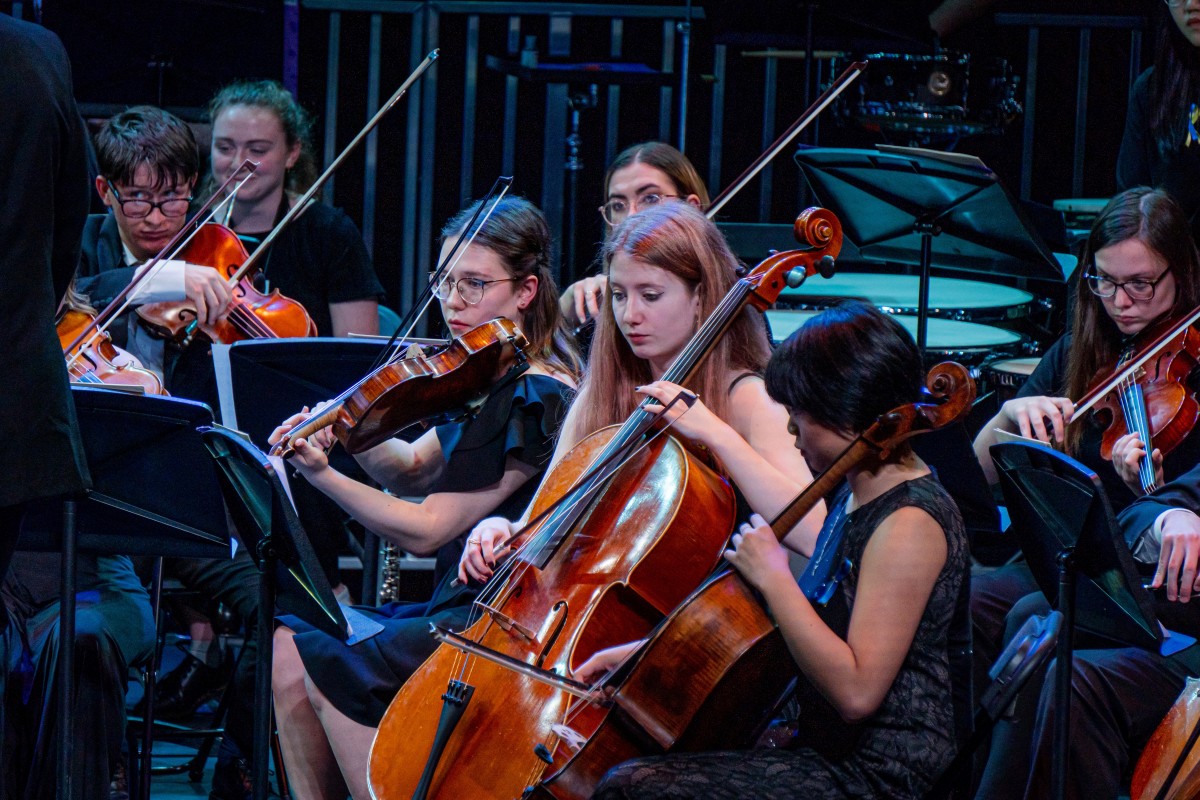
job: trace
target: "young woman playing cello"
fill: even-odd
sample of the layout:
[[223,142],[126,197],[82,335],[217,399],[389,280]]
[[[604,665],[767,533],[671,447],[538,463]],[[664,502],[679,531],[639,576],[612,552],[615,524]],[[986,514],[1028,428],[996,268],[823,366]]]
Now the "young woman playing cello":
[[[625,220],[613,233],[602,249],[608,284],[592,344],[588,372],[563,427],[555,452],[555,462],[589,433],[623,421],[646,396],[656,400],[660,409],[684,389],[658,380],[736,281],[736,261],[717,228],[689,203],[657,204]],[[751,508],[773,515],[812,477],[801,455],[785,441],[786,413],[768,397],[760,376],[770,354],[764,324],[757,312],[746,309],[709,354],[687,389],[700,397],[684,415],[676,416],[671,432],[703,444],[716,455]],[[459,578],[484,581],[491,577],[498,553],[518,527],[506,518],[488,518],[473,530],[459,567]],[[789,535],[789,544],[799,552],[810,553],[820,522],[813,513]]]
[[[396,495],[425,494],[424,502],[410,502],[354,481],[329,467],[324,449],[334,441],[327,430],[293,442],[297,471],[369,529],[414,554],[437,554],[436,591],[430,602],[362,609],[385,626],[385,632],[352,648],[290,617],[276,633],[273,684],[276,714],[293,795],[302,798],[367,798],[366,762],[377,724],[402,682],[437,646],[427,633],[431,621],[457,629],[464,626],[475,590],[451,583],[451,569],[463,548],[464,532],[488,513],[517,513],[528,502],[548,461],[578,373],[578,361],[561,321],[549,266],[550,234],[541,212],[522,198],[503,198],[437,292],[446,321],[455,337],[501,315],[515,321],[529,340],[530,369],[510,386],[491,395],[477,415],[466,422],[438,426],[411,443],[394,439],[357,456],[363,467]],[[470,207],[452,220],[443,231],[446,252],[478,206]],[[273,443],[304,418],[300,414],[284,422],[271,437]]]
[[[672,755],[634,760],[611,770],[596,792],[596,798],[707,798],[920,798],[954,754],[953,719],[947,634],[966,565],[967,549],[958,507],[910,447],[901,444],[884,459],[869,459],[851,468],[847,476],[850,493],[832,504],[827,528],[844,527],[842,550],[854,566],[842,585],[849,622],[844,637],[804,595],[790,571],[787,556],[762,516],[755,514],[733,539],[725,558],[761,593],[796,663],[777,665],[780,670],[799,669],[804,679],[830,703],[841,719],[815,719],[809,703],[798,722],[805,747]],[[815,471],[824,469],[882,414],[920,399],[923,383],[922,358],[910,336],[891,318],[864,304],[850,303],[828,310],[810,320],[773,354],[766,372],[766,392],[788,409],[794,443]],[[583,664],[575,676],[590,681],[602,676],[628,648],[611,648]],[[830,745],[852,726],[856,734],[852,747],[834,753]]]

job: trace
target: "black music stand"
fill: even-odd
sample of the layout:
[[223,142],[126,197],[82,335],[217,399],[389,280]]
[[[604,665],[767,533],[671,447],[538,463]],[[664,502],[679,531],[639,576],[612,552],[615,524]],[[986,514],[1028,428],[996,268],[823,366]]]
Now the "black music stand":
[[[245,432],[261,450],[268,449],[267,438],[279,423],[302,408],[335,397],[368,374],[385,345],[386,339],[319,338],[248,340],[226,347],[213,347],[223,423],[228,427]],[[372,544],[373,534],[369,534],[363,549],[363,602],[372,603],[377,593],[376,585],[378,547]],[[330,452],[331,465],[340,472],[366,481],[366,476],[352,457],[339,447]],[[301,508],[309,508],[301,497]]]
[[[931,268],[1063,282],[1062,268],[996,175],[975,156],[919,149],[878,145],[876,150],[809,148],[799,150],[794,157],[818,200],[841,219],[844,236],[856,246],[863,260],[920,265],[917,345],[925,350]],[[937,236],[937,253],[932,247]]]
[[[69,796],[72,693],[75,637],[76,553],[221,557],[230,555],[228,531],[221,495],[212,461],[196,429],[212,423],[212,413],[205,405],[186,400],[75,386],[71,391],[94,487],[77,500],[33,504],[23,519],[19,549],[62,552],[62,587],[59,647],[58,765],[60,796]],[[148,792],[149,763],[139,765],[144,797]],[[144,740],[144,752],[148,758],[153,735],[148,731]],[[153,673],[146,690],[153,695]],[[156,570],[156,590],[162,573]]]
[[1118,644],[1171,654],[1195,643],[1193,637],[1167,632],[1158,621],[1149,592],[1145,590],[1097,475],[1076,460],[1043,445],[1023,442],[1006,442],[990,447],[1015,534],[1036,580],[1047,598],[1054,598],[1063,616],[1063,631],[1058,640],[1055,694],[1056,713],[1054,734],[1053,797],[1064,797],[1068,748],[1073,631],[1076,626]]
[[351,646],[380,632],[383,627],[353,609],[339,605],[273,465],[263,453],[235,433],[223,428],[203,428],[200,435],[219,468],[221,489],[234,524],[258,566],[261,575],[259,595],[252,768],[254,784],[253,795],[256,800],[267,798],[268,744],[271,734],[271,686],[273,618],[276,606]]

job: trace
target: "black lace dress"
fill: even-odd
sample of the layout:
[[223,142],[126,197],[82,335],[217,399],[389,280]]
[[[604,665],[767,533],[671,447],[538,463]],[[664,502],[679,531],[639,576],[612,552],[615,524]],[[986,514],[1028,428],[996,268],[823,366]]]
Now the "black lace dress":
[[[853,610],[860,560],[870,537],[882,521],[901,507],[914,506],[927,511],[941,526],[947,537],[947,560],[939,574],[906,659],[877,713],[855,727],[825,715],[802,713],[798,722],[805,745],[798,748],[670,755],[629,761],[609,772],[594,796],[601,799],[634,798],[677,800],[684,798],[756,798],[766,800],[840,798],[920,798],[954,755],[951,685],[946,637],[966,566],[967,548],[961,519],[952,499],[934,477],[927,476],[901,484],[844,517],[844,553],[855,566],[843,583],[844,610]],[[818,716],[825,727],[814,731]]]

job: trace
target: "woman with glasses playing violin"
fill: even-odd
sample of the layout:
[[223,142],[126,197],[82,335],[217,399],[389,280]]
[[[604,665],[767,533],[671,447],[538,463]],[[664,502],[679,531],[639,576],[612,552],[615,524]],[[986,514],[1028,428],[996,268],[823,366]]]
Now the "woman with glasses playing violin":
[[[670,145],[659,142],[645,142],[630,146],[617,155],[607,170],[604,183],[606,200],[599,210],[605,225],[604,235],[605,241],[626,217],[666,201],[683,201],[703,210],[709,203],[708,192],[697,171],[684,154]],[[595,318],[599,313],[607,283],[604,274],[583,278],[568,287],[559,300],[566,323],[573,327]]]
[[1161,187],[1178,202],[1189,219],[1193,237],[1200,241],[1200,143],[1200,43],[1200,0],[1163,0],[1156,5],[1156,35],[1154,64],[1139,76],[1133,87],[1116,169],[1116,183],[1121,190],[1144,185]]
[[[276,633],[273,680],[276,715],[293,797],[304,798],[367,798],[366,766],[376,727],[401,684],[437,647],[428,633],[431,621],[456,630],[464,628],[475,589],[450,582],[468,530],[481,519],[492,514],[517,514],[528,503],[548,462],[581,366],[561,319],[549,262],[551,237],[543,214],[525,199],[502,198],[447,277],[434,290],[453,338],[501,315],[515,321],[530,342],[524,353],[532,365],[517,381],[490,395],[478,413],[466,421],[437,426],[409,444],[396,438],[356,456],[362,466],[393,495],[357,482],[330,468],[324,450],[335,441],[328,430],[293,441],[297,471],[363,525],[411,554],[436,556],[436,591],[431,601],[360,609],[386,626],[384,632],[352,648],[290,617]],[[443,257],[478,208],[478,203],[455,217],[443,231]],[[272,444],[305,417],[299,414],[284,422],[271,437]],[[421,503],[400,499],[403,495],[425,495]]]
[[[1165,317],[1177,317],[1200,304],[1200,261],[1182,209],[1164,191],[1138,187],[1115,196],[1097,218],[1088,237],[1076,277],[1076,300],[1071,331],[1050,348],[1015,399],[1008,401],[975,439],[976,453],[989,476],[996,476],[988,448],[997,441],[996,428],[1056,443],[1100,476],[1114,511],[1120,512],[1142,494],[1136,470],[1148,449],[1135,432],[1117,439],[1110,462],[1100,456],[1103,427],[1092,415],[1075,420],[1073,401],[1083,396],[1100,375],[1109,373],[1140,331]],[[1049,610],[1027,565],[1019,562],[973,580],[971,595],[977,678],[982,678],[1005,642],[1029,616]],[[1025,689],[1021,695],[1017,723],[1000,723],[993,735],[992,756],[980,790],[979,798],[1021,796],[1025,785],[1012,781],[1012,774],[1026,775],[1037,690]],[[1192,533],[1166,525],[1141,538],[1132,552],[1135,560],[1160,566],[1152,586],[1165,588],[1168,601],[1191,596],[1191,580],[1183,576],[1180,554],[1197,548]],[[1200,437],[1194,431],[1164,459],[1157,450],[1150,453],[1167,480],[1172,480],[1200,463]]]

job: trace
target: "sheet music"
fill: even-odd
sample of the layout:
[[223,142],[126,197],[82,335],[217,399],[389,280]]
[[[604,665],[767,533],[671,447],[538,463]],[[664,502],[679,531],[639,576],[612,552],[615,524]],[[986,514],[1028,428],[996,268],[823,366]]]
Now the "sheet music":
[[236,431],[238,427],[232,385],[230,355],[229,353],[231,345],[225,344],[213,344],[212,349],[212,355],[218,392],[220,416],[223,424]]

